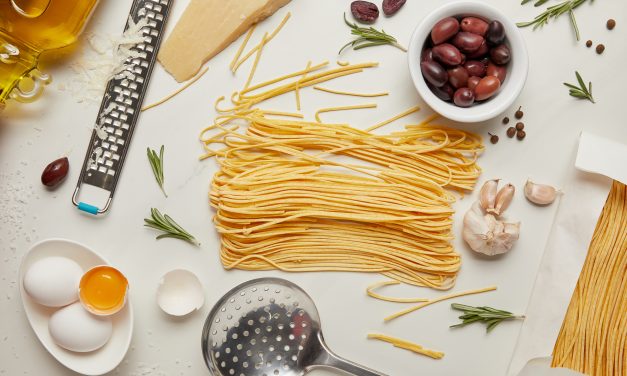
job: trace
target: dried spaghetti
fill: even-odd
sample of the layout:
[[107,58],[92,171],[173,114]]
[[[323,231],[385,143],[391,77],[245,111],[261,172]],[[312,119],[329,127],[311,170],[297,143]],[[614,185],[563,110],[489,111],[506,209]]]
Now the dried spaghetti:
[[217,109],[221,114],[212,125],[203,130],[201,137],[206,153],[203,158],[215,157],[220,166],[211,184],[210,201],[216,211],[214,222],[221,237],[221,261],[226,269],[304,271],[355,271],[379,273],[401,282],[440,289],[452,288],[460,265],[460,257],[450,245],[454,196],[446,188],[462,191],[472,189],[481,171],[475,161],[483,149],[480,136],[431,124],[407,127],[403,132],[378,135],[346,125],[318,123],[292,119],[277,119],[271,116],[285,113],[264,110],[254,107],[267,99],[376,66],[374,62],[350,65],[320,72],[327,64],[323,63],[245,89],[231,96],[233,108]]
[[552,366],[568,368],[592,376],[627,376],[627,186],[615,181],[595,229],[585,262],[554,348]]

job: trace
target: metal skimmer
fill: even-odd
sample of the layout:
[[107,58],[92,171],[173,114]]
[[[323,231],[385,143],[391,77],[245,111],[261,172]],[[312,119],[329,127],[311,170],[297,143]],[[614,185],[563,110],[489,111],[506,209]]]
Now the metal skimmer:
[[[96,127],[93,132],[72,201],[78,208],[91,214],[102,214],[109,209],[126,156],[155,61],[172,0],[134,0],[124,32],[128,29],[131,23],[146,22],[145,26],[141,28],[143,41],[132,47],[134,55],[125,61],[125,69],[109,81],[96,120]],[[80,201],[78,197],[82,183],[102,189],[107,196],[104,205],[95,205]]]
[[315,368],[322,367],[336,369],[353,375],[364,376],[385,376],[385,375],[343,359],[332,353],[324,342],[318,312],[313,301],[300,287],[286,280],[275,278],[262,278],[246,282],[229,291],[214,307],[207,317],[202,334],[202,347],[204,359],[212,375],[237,376],[292,376],[303,375]]

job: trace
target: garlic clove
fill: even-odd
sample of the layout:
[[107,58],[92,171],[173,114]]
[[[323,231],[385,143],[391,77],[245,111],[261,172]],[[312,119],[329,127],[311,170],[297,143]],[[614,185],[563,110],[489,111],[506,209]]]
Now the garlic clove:
[[485,182],[480,191],[480,203],[483,210],[488,211],[493,210],[495,207],[496,198],[499,179],[493,179]]
[[557,189],[549,185],[543,184],[538,184],[528,180],[525,185],[524,190],[525,197],[531,202],[538,205],[548,205],[554,202],[559,192]]
[[488,212],[497,215],[495,216],[500,216],[509,206],[514,196],[515,188],[512,184],[508,184],[499,190],[496,196],[496,201],[494,210],[487,210]]

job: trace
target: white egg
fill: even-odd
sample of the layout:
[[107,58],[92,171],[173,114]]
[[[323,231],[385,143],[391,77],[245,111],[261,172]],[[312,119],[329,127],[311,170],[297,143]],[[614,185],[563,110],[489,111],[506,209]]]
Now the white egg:
[[80,280],[83,274],[82,268],[74,261],[65,257],[48,257],[39,260],[32,264],[27,271],[24,277],[23,284],[25,290],[31,298],[40,304],[51,307],[61,307],[72,303],[78,300],[78,289]]
[[110,338],[112,333],[112,321],[110,317],[95,316],[84,309],[81,304],[77,302],[61,309],[52,314],[49,323],[49,332],[54,342],[65,349],[76,352],[88,352],[96,350],[105,345]]

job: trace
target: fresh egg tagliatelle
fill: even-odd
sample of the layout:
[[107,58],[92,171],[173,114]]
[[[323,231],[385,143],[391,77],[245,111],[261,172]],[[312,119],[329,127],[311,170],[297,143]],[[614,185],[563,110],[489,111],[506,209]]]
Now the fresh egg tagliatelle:
[[61,309],[52,314],[49,321],[49,332],[54,342],[58,345],[68,350],[76,352],[88,352],[96,350],[105,345],[110,338],[112,333],[112,320],[108,317],[95,316],[84,309],[80,302],[78,302]]
[[80,280],[83,274],[82,268],[74,261],[68,258],[55,256],[43,258],[33,263],[26,272],[23,282],[23,286],[28,295],[36,302],[45,306],[54,307],[61,307],[72,303],[78,300],[78,289]]

